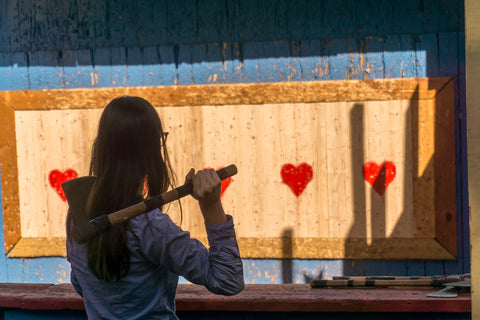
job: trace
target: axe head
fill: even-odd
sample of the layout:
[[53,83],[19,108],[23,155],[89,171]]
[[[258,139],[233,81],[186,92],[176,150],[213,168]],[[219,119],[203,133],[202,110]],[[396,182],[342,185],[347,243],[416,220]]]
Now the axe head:
[[76,230],[73,234],[74,240],[78,243],[83,243],[92,238],[96,235],[96,228],[90,224],[86,212],[86,205],[89,195],[96,180],[96,176],[85,176],[66,181],[62,185],[69,207],[69,213],[73,219],[74,226]]

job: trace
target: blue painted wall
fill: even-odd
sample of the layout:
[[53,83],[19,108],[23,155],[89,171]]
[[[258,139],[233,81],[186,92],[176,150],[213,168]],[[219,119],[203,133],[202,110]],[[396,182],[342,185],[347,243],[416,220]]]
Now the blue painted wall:
[[[455,79],[456,89],[458,229],[458,259],[454,261],[346,261],[245,259],[245,275],[248,283],[306,282],[315,277],[329,278],[335,275],[426,275],[467,273],[470,269],[466,149],[465,106],[464,8],[462,0],[334,0],[306,0],[178,1],[144,0],[140,1],[114,0],[99,1],[91,0],[61,1],[1,0],[0,5],[0,90],[10,90],[175,85],[226,83],[399,78],[449,76]],[[64,258],[14,259],[5,256],[4,248],[0,246],[0,282],[69,282],[69,265]],[[0,243],[3,244],[3,227],[0,231]]]

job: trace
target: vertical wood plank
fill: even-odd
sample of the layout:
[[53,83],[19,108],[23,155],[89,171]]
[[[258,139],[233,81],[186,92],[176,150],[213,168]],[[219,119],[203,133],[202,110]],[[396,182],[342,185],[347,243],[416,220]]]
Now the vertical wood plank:
[[159,84],[164,85],[174,85],[178,84],[178,69],[176,65],[178,62],[178,57],[174,46],[159,46],[158,49],[158,53],[160,58],[162,71],[160,75],[158,80]]
[[12,71],[11,54],[9,53],[0,53],[0,90],[10,90],[12,86]]
[[21,237],[21,222],[18,205],[19,201],[19,191],[17,175],[18,169],[16,156],[17,154],[17,148],[15,143],[11,143],[16,140],[15,133],[15,113],[12,108],[5,104],[0,104],[0,109],[2,116],[0,119],[0,123],[4,129],[0,138],[0,151],[2,159],[0,164],[2,188],[2,204],[3,226],[4,244],[5,252],[8,252]]
[[28,63],[27,54],[23,52],[15,52],[11,54],[12,72],[12,86],[11,90],[24,90],[29,88],[29,82]]
[[92,60],[93,67],[93,76],[94,82],[96,87],[113,87],[112,80],[112,76],[113,68],[111,64],[110,50],[105,48],[99,49],[93,49],[93,62]]
[[407,78],[416,77],[416,56],[413,39],[413,36],[409,35],[400,35],[400,43],[402,54],[406,56],[404,60],[403,64],[401,64],[401,70],[402,78]]
[[83,50],[75,51],[67,50],[63,52],[63,72],[65,80],[64,81],[65,88],[91,87],[95,87],[96,85],[95,71],[92,64],[91,54],[90,50]]
[[375,37],[366,37],[365,42],[366,59],[365,57],[366,65],[366,79],[380,79],[385,78],[385,72],[384,49],[384,39]]
[[142,48],[126,48],[126,64],[127,86],[147,86],[147,77],[148,71],[144,70],[145,67],[142,62],[142,58],[143,52]]
[[459,12],[459,5],[460,1],[454,1],[443,0],[439,1],[426,1],[423,3],[424,29],[424,33],[429,33],[442,32],[454,28],[458,27],[458,20],[459,22],[458,14],[451,14],[454,12]]
[[[478,318],[480,315],[480,283],[478,275],[480,275],[480,198],[476,196],[480,191],[480,143],[480,127],[473,125],[469,125],[467,129],[468,149],[468,178],[470,210],[470,230],[471,252],[472,292],[472,318]],[[480,27],[478,23],[480,16],[480,2],[472,0],[466,0],[465,2],[466,68],[466,87],[467,123],[472,124],[480,122],[480,92],[478,89],[480,86]]]
[[350,185],[346,186],[346,177],[351,176],[351,160],[346,157],[351,145],[349,140],[350,134],[348,123],[348,107],[346,102],[339,102],[337,103],[329,103],[326,105],[327,141],[327,151],[328,191],[329,195],[328,199],[329,207],[329,229],[332,237],[340,235],[347,235],[349,226],[348,219],[350,218],[343,215],[344,212],[352,212],[352,200],[349,196]]
[[348,52],[350,56],[348,63],[347,79],[355,80],[359,80],[366,79],[366,72],[364,43],[363,39],[353,38],[348,39]]
[[30,89],[34,90],[43,89],[49,89],[62,88],[64,83],[63,72],[59,66],[63,64],[56,51],[40,51],[29,53],[29,66],[28,70],[30,82]]
[[[395,183],[391,183],[388,188],[390,190],[387,196],[387,202],[389,206],[387,213],[389,216],[387,220],[386,233],[388,237],[397,238],[413,237],[414,231],[414,225],[408,222],[413,220],[413,214],[414,210],[413,206],[412,185],[412,169],[411,128],[409,114],[409,101],[405,100],[398,103],[388,102],[388,110],[389,114],[388,118],[389,128],[387,135],[390,139],[390,144],[385,147],[389,149],[389,153],[395,161],[396,171]],[[402,208],[403,212],[396,212],[397,215],[393,215],[393,208]]]
[[284,41],[271,42],[273,43],[268,42],[263,45],[264,46],[263,51],[264,57],[276,57],[274,61],[271,59],[262,59],[260,62],[260,74],[262,75],[260,79],[261,82],[277,82],[290,81],[294,76],[297,71],[293,69],[289,62],[290,58],[287,58],[291,56],[289,42]]
[[329,74],[329,69],[328,58],[326,52],[326,41],[316,40],[306,40],[300,42],[300,67],[302,71],[302,75],[301,76],[303,81],[322,80],[332,79]]
[[199,46],[191,45],[178,45],[178,59],[177,72],[178,76],[176,84],[181,85],[189,85],[194,84],[193,75],[193,68],[192,55],[194,51],[194,46],[198,52],[200,50]]
[[127,80],[126,52],[126,48],[112,48],[109,50],[110,55],[111,71],[112,71],[111,76],[112,81],[110,87],[124,87],[128,85]]
[[149,46],[142,49],[142,65],[144,72],[143,77],[144,75],[144,82],[146,86],[157,86],[162,85],[160,81],[162,74],[162,67],[157,47],[153,47]]
[[403,64],[408,62],[404,59],[408,57],[401,49],[400,36],[396,35],[390,35],[385,38],[383,53],[384,57],[385,73],[385,78],[400,78],[404,77]]
[[168,4],[166,0],[159,0],[155,1],[145,1],[144,6],[149,14],[143,14],[143,18],[144,24],[140,27],[139,40],[142,46],[155,46],[166,45],[170,37],[168,30],[169,18]]
[[348,68],[350,60],[350,56],[348,52],[348,44],[347,39],[333,39],[329,40],[327,50],[328,57],[329,75],[331,77],[326,80],[340,80],[349,79]]
[[223,42],[221,45],[223,66],[224,68],[224,79],[225,83],[240,83],[245,81],[244,69],[242,64],[243,58],[242,49],[240,43],[231,43]]
[[263,49],[263,44],[258,42],[246,42],[242,43],[243,53],[243,64],[245,76],[245,82],[250,83],[260,82],[259,73],[261,72],[260,67],[260,63],[261,59],[260,58],[264,56]]

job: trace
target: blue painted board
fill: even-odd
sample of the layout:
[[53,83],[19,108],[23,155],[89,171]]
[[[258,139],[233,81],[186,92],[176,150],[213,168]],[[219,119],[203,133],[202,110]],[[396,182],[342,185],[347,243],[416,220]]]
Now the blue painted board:
[[459,28],[459,14],[452,14],[459,12],[459,3],[463,1],[439,0],[429,0],[427,1],[422,1],[423,7],[423,15],[424,33],[438,33],[447,32],[453,28]]
[[239,43],[222,43],[222,47],[224,68],[224,79],[225,83],[240,83],[245,82],[245,77],[243,65],[243,57],[242,48]]
[[141,21],[137,18],[134,24],[136,27],[136,34],[138,38],[139,46],[143,47],[164,45],[169,43],[168,26],[171,21],[168,16],[167,8],[168,2],[165,0],[158,0],[154,1],[146,0],[137,1],[138,10],[137,17],[142,17]]
[[126,48],[111,48],[110,51],[111,66],[112,74],[111,73],[112,80],[111,87],[123,87],[128,86],[127,68],[126,61]]
[[[196,57],[192,63],[191,67],[192,71],[191,75],[193,84],[220,84],[225,82],[225,70],[223,62],[224,58],[222,54],[221,44],[215,43],[209,44],[199,44],[193,46],[191,55]],[[198,58],[199,62],[196,61]]]
[[0,266],[0,270],[4,271],[7,278],[6,282],[19,283],[27,283],[31,282],[36,283],[63,283],[70,282],[70,265],[65,258],[55,257],[51,257],[47,258],[7,258],[6,265],[4,266]]
[[[178,53],[177,80],[176,84],[181,85],[191,85],[195,82],[193,82],[192,61],[192,55],[193,45],[182,45],[178,47]],[[198,47],[196,49],[198,52]],[[176,59],[177,61],[177,56]]]
[[326,49],[327,59],[326,64],[328,65],[329,73],[328,71],[329,78],[326,80],[343,80],[348,79],[349,75],[350,60],[350,56],[348,48],[348,39],[334,39],[328,41],[327,51]]
[[92,62],[93,66],[95,83],[95,87],[113,87],[112,80],[112,76],[113,68],[111,64],[110,49],[106,48],[101,49],[97,49],[93,50],[93,55]]
[[427,276],[426,271],[426,262],[421,260],[408,260],[406,264],[406,275],[409,276]]
[[28,71],[29,79],[29,89],[33,90],[46,89],[56,89],[64,87],[64,74],[61,67],[62,63],[62,59],[57,51],[39,51],[37,52],[28,53],[29,63]]
[[261,58],[258,57],[264,57],[263,49],[264,47],[261,42],[246,42],[242,44],[243,60],[243,65],[245,77],[245,83],[255,83],[260,82],[259,74],[260,62]]
[[211,0],[198,0],[196,4],[196,31],[202,42],[211,43],[218,42],[219,39],[224,39],[227,32],[227,25],[230,23],[228,14],[225,4],[212,5]]
[[[407,1],[402,1],[402,5],[398,5],[398,2],[388,2],[383,5],[387,8],[380,8],[379,13],[385,16],[384,23],[389,32],[381,32],[381,34],[392,35],[401,35],[418,34],[423,32],[424,27],[422,7],[422,1],[409,0]],[[375,20],[375,17],[371,18]]]
[[142,48],[135,47],[133,48],[126,48],[126,60],[127,86],[146,86],[146,80],[142,58]]
[[146,47],[142,49],[142,65],[144,72],[143,74],[145,86],[157,86],[161,85],[162,70],[162,66],[160,62],[160,57],[159,52],[157,47]]
[[178,84],[178,70],[177,66],[178,62],[178,50],[179,49],[175,50],[176,46],[160,46],[158,49],[158,53],[160,58],[161,64],[161,73],[158,79],[158,83],[162,85],[173,85]]
[[[385,78],[403,78],[405,74],[404,68],[404,64],[412,63],[414,58],[404,53],[401,49],[401,43],[400,36],[394,35],[392,36],[387,36],[384,41],[383,48],[383,53],[385,70],[384,71]],[[414,51],[411,52],[414,53]]]
[[384,46],[385,38],[369,37],[365,39],[365,67],[366,79],[381,79],[385,78],[385,69]]
[[300,48],[300,56],[295,60],[299,61],[301,70],[302,70],[301,74],[302,80],[307,81],[313,81],[317,80],[321,81],[331,79],[330,71],[328,63],[328,57],[326,52],[328,44],[328,41],[320,40],[306,40],[308,41],[303,41],[298,44]]
[[28,65],[27,53],[21,52],[15,52],[11,54],[12,78],[12,85],[11,90],[24,90],[29,88]]
[[76,51],[66,50],[63,53],[63,64],[64,86],[66,88],[91,88],[96,86],[95,70],[92,64],[92,52],[89,50],[80,50]]
[[179,0],[177,1],[168,1],[165,8],[168,21],[166,32],[168,41],[170,44],[191,43],[190,39],[194,38],[198,38],[197,13],[197,3],[187,0]]
[[403,59],[402,57],[402,62],[403,62],[401,66],[402,78],[412,78],[417,76],[416,69],[416,56],[414,43],[413,36],[409,35],[400,35],[400,49],[402,53]]
[[297,77],[297,73],[301,70],[295,70],[293,65],[291,65],[290,58],[290,47],[288,42],[284,41],[277,41],[270,43],[268,42],[263,44],[263,56],[264,58],[259,61],[258,66],[260,78],[260,82],[282,82],[291,81],[293,77]]
[[12,84],[12,78],[11,55],[7,53],[0,53],[0,90],[11,90]]

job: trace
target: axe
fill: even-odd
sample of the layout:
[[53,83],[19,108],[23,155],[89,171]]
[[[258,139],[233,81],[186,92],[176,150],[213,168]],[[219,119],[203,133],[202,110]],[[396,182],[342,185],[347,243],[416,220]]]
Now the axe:
[[[76,242],[80,244],[85,243],[93,239],[98,235],[111,227],[141,214],[162,206],[170,202],[181,198],[192,193],[193,187],[191,181],[181,186],[157,196],[140,202],[128,207],[109,214],[99,216],[89,221],[86,214],[85,207],[91,190],[96,180],[96,176],[85,176],[66,181],[62,185],[69,207],[69,210],[79,234],[74,237]],[[216,171],[221,181],[236,174],[237,170],[236,165],[230,165]]]

